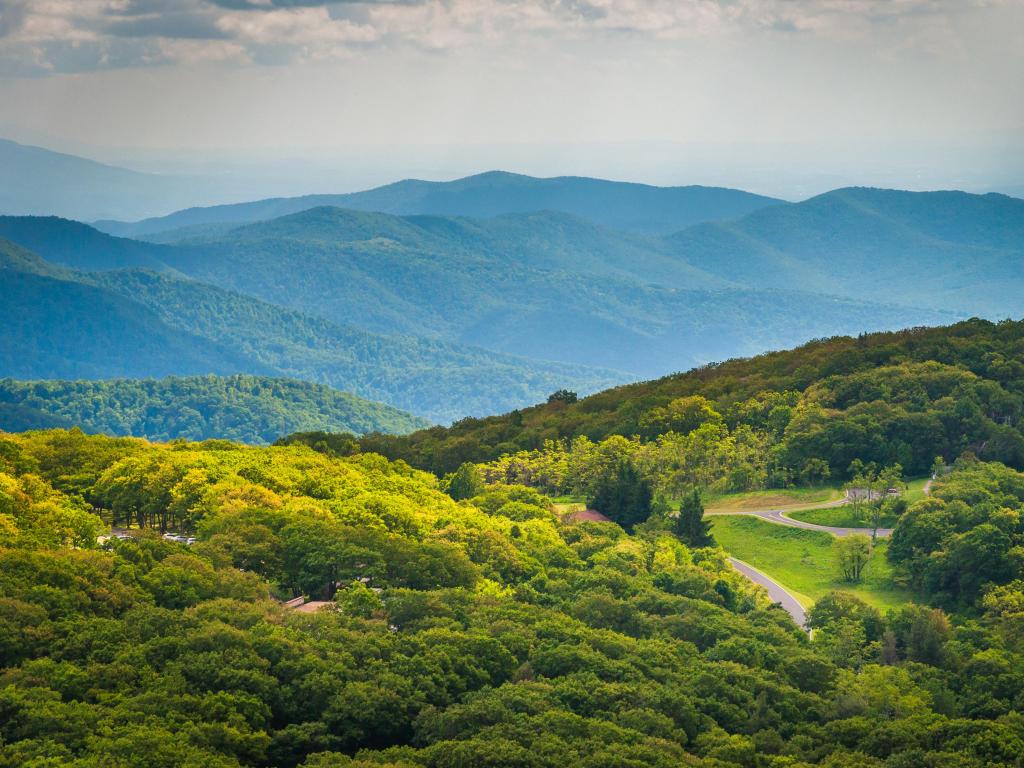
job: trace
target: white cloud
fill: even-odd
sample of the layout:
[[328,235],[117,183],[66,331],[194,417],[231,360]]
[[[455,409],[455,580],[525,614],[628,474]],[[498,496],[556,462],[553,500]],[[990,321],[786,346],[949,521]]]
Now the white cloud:
[[19,68],[31,73],[87,68],[91,56],[96,68],[173,63],[178,55],[188,60],[287,61],[346,56],[372,45],[407,46],[443,50],[474,44],[546,36],[573,40],[605,35],[625,35],[672,41],[737,29],[755,29],[767,34],[801,34],[842,38],[878,36],[880,29],[898,30],[899,45],[918,45],[927,50],[956,47],[955,17],[995,4],[996,0],[685,0],[391,0],[332,2],[311,0],[0,0],[0,60],[8,71]]

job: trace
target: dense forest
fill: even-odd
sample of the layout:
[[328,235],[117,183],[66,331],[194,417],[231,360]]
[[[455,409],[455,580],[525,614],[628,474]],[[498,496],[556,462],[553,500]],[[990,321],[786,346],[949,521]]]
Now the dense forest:
[[77,426],[87,432],[121,436],[146,437],[155,440],[220,438],[264,445],[291,431],[316,427],[358,433],[374,431],[401,433],[425,426],[428,422],[383,404],[371,402],[321,385],[285,379],[238,375],[234,376],[171,377],[163,379],[88,381],[17,381],[0,378],[0,429],[12,432],[52,426]]
[[[705,766],[709,768],[1017,765],[1024,750],[1024,637],[1019,633],[1024,585],[1020,551],[1024,476],[1008,468],[964,459],[931,498],[911,508],[894,538],[911,573],[915,556],[936,562],[919,591],[920,601],[884,615],[846,594],[829,595],[810,612],[811,639],[728,565],[720,548],[689,548],[656,516],[629,533],[610,523],[561,524],[544,495],[523,486],[493,485],[458,503],[440,491],[435,477],[372,454],[328,456],[301,446],[254,448],[223,441],[159,444],[56,430],[0,437],[0,766],[461,766]],[[979,515],[1003,535],[1004,558],[952,592],[948,575],[993,550],[978,551],[970,530]],[[329,609],[302,614],[277,602],[299,593],[328,601]],[[196,533],[192,547],[159,538],[161,529]],[[135,526],[125,538],[102,537],[108,526]]]
[[927,473],[936,455],[952,460],[966,451],[1022,469],[1024,462],[1024,322],[972,320],[948,327],[834,338],[813,342],[794,350],[731,361],[648,382],[611,389],[586,398],[555,396],[538,406],[484,419],[465,419],[448,428],[436,427],[401,437],[370,435],[360,441],[363,448],[444,475],[466,462],[497,462],[511,481],[546,475],[541,487],[552,493],[572,491],[594,452],[629,455],[659,483],[679,488],[698,486],[724,491],[783,486],[827,478],[846,479],[853,459],[885,465],[900,464],[909,475]]

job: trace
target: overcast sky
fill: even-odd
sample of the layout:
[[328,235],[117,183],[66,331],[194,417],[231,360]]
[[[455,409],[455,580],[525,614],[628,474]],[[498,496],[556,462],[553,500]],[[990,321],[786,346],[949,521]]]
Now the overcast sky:
[[1024,0],[405,0],[331,3],[314,0],[0,0],[0,136],[152,171],[214,170],[247,173],[282,191],[343,191],[406,176],[445,178],[496,168],[548,175],[571,173],[662,183],[726,184],[794,198],[843,184],[1024,190]]

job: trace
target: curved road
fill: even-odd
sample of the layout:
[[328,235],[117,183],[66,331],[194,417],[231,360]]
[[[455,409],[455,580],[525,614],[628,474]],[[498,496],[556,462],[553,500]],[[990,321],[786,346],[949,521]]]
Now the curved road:
[[799,601],[780,584],[769,577],[765,574],[740,560],[728,556],[729,563],[739,572],[751,581],[765,588],[771,600],[781,605],[791,616],[798,626],[806,630],[806,613]]
[[[790,615],[798,626],[807,631],[806,624],[807,615],[799,601],[781,584],[762,572],[729,555],[728,560],[734,568],[751,581],[765,588],[771,600],[781,605]],[[704,516],[723,516],[742,515],[755,517],[776,524],[823,532],[839,537],[855,534],[871,535],[871,529],[859,528],[847,528],[824,526],[793,519],[785,515],[785,510],[776,509],[772,510],[750,510],[727,512],[707,512]],[[816,508],[837,507],[846,504],[846,498],[833,502],[824,504]],[[891,535],[891,529],[880,529],[876,532],[879,537],[887,537]]]
[[[843,537],[855,534],[872,535],[872,528],[858,528],[825,526],[798,520],[789,517],[786,512],[799,511],[795,509],[770,509],[768,510],[744,510],[713,512],[706,512],[705,516],[741,515],[756,517],[772,523],[828,533],[834,536]],[[845,498],[813,507],[802,507],[801,509],[818,509],[839,507],[847,504],[848,500]],[[892,529],[884,528],[878,528],[876,537],[887,538],[892,535]],[[930,481],[925,487],[925,494],[930,489]]]
[[[765,588],[772,600],[783,607],[800,627],[806,630],[806,613],[799,601],[781,584],[757,569],[733,557],[728,557],[730,564],[739,572],[751,581]],[[838,537],[843,537],[855,534],[872,535],[872,529],[823,526],[789,518],[782,509],[768,510],[708,512],[704,516],[737,515],[753,516],[772,523],[828,533]],[[844,498],[839,500],[821,505],[814,508],[826,508],[842,506],[849,502]],[[879,528],[876,535],[881,538],[889,538],[892,534],[892,529]],[[931,489],[934,480],[930,479],[923,485],[923,491],[926,496]]]
[[[786,510],[774,509],[776,510],[755,510],[739,512],[706,513],[710,515],[742,515],[753,516],[773,523],[810,530],[824,532],[839,537],[843,537],[855,534],[862,534],[870,536],[872,532],[872,528],[854,528],[825,526],[802,521],[791,518],[786,515]],[[892,529],[884,528],[879,528],[876,535],[880,538],[888,538],[892,533]],[[836,503],[830,506],[841,506]]]

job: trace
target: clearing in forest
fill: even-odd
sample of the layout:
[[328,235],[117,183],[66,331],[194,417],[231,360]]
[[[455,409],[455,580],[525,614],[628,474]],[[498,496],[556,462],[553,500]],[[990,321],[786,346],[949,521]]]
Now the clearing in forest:
[[861,582],[848,584],[839,577],[833,556],[834,537],[830,534],[773,524],[753,517],[741,516],[712,518],[714,539],[731,555],[751,565],[782,584],[807,608],[830,591],[838,590],[852,593],[871,605],[883,610],[898,607],[912,601],[911,593],[894,584],[891,567],[885,557],[887,543],[883,540],[877,541]]

